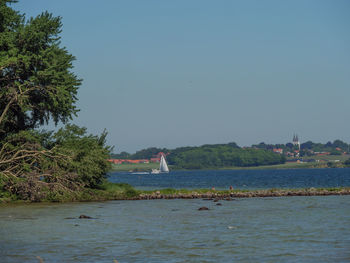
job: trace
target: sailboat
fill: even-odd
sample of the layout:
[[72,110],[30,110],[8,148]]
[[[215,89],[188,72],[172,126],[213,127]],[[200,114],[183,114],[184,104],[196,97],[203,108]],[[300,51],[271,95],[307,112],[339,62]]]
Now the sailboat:
[[152,169],[151,173],[154,174],[164,173],[168,173],[169,171],[169,169],[165,159],[163,155],[161,155],[160,166],[160,168],[158,169]]

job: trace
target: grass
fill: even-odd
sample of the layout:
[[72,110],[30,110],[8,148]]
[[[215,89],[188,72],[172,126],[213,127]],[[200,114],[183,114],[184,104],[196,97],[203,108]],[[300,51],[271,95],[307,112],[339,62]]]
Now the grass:
[[251,170],[270,169],[288,169],[307,168],[322,168],[326,167],[325,164],[320,164],[315,162],[313,163],[296,163],[292,162],[294,163],[289,163],[273,165],[254,166],[250,167],[224,167],[219,169],[236,170]]
[[350,155],[349,154],[346,154],[342,155],[331,155],[317,156],[313,156],[305,158],[306,159],[313,159],[327,162],[329,161],[340,160],[338,161],[343,162],[349,159],[350,157]]
[[209,195],[209,196],[213,194],[218,197],[226,197],[235,194],[241,197],[248,197],[259,196],[263,197],[270,196],[276,196],[299,195],[308,195],[311,193],[315,194],[319,193],[322,195],[323,192],[327,192],[335,194],[344,190],[349,193],[350,187],[332,187],[330,188],[303,188],[291,189],[277,188],[269,189],[249,190],[245,189],[245,190],[238,189],[230,190],[223,190],[201,189],[193,189],[189,190],[187,189],[171,189],[173,188],[155,190],[149,191],[138,191],[138,195],[149,197],[156,196],[172,196],[178,198],[193,198],[193,196],[204,195]]
[[178,195],[185,194],[183,195],[192,194],[200,194],[213,193],[226,194],[238,192],[249,192],[249,190],[241,190],[237,189],[231,190],[223,190],[203,189],[181,189],[165,188],[167,189],[152,190],[148,190],[140,191],[140,194],[150,194],[158,192],[159,194],[166,195]]
[[125,199],[134,197],[139,195],[140,191],[137,190],[130,185],[125,183],[118,183],[104,182],[100,187],[99,189],[86,189],[81,193],[80,198],[78,201],[103,201],[110,200]]
[[116,164],[112,164],[112,167],[113,171],[150,171],[153,169],[158,169],[159,167],[159,163],[150,163],[146,164],[140,163],[142,164],[119,164],[121,165]]
[[310,188],[277,188],[265,189],[251,190],[243,189],[223,190],[201,189],[175,189],[171,188],[163,189],[148,191],[139,191],[139,194],[143,194],[148,195],[152,194],[169,195],[185,195],[206,194],[208,193],[222,195],[228,195],[231,193],[276,193],[299,192],[315,192],[319,191],[338,192],[345,190],[349,191],[350,187],[339,187],[319,188],[315,188]]
[[[326,156],[314,156],[307,158],[303,159],[311,159],[320,160],[320,162],[301,163],[291,162],[287,162],[283,164],[272,165],[268,165],[245,167],[238,167],[234,166],[226,167],[214,167],[211,169],[228,170],[248,170],[271,169],[292,169],[305,168],[303,169],[312,168],[327,168],[327,162],[331,162],[335,160],[340,160],[339,164],[350,158],[350,155],[338,155],[340,156],[332,155]],[[131,171],[135,172],[140,171],[150,171],[153,169],[159,169],[159,163],[150,163],[148,164],[123,164],[119,165],[113,164],[113,171]],[[182,170],[175,167],[173,167],[173,170]]]
[[[233,166],[229,167],[213,168],[211,169],[230,170],[238,170],[245,169],[249,170],[262,169],[286,169],[291,168],[289,169],[298,168],[315,168],[320,167],[320,165],[316,163],[284,163],[286,164],[268,165],[261,166],[243,167],[237,167]],[[119,165],[113,164],[113,168],[112,166],[113,171],[131,171],[135,172],[140,171],[150,171],[153,169],[158,169],[160,164],[156,163],[150,163],[148,164],[123,164]],[[175,170],[179,170],[181,169],[177,169]]]

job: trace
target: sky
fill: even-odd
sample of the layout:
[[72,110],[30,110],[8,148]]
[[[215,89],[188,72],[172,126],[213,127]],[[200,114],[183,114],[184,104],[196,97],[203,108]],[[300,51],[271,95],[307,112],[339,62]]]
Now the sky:
[[229,0],[106,0],[102,1],[88,0],[23,0],[12,6],[29,17],[37,15],[46,10],[63,19],[62,43],[76,58],[73,71],[84,80],[78,94],[80,112],[73,122],[86,128],[93,134],[101,133],[105,127],[108,132],[108,143],[115,146],[114,152],[126,151],[131,153],[147,147],[162,147],[171,148],[209,144],[235,142],[242,147],[260,143],[286,143],[291,141],[294,133],[298,134],[301,141],[327,142],[340,139],[350,143],[350,1],[344,0],[285,0],[243,0],[239,1]]

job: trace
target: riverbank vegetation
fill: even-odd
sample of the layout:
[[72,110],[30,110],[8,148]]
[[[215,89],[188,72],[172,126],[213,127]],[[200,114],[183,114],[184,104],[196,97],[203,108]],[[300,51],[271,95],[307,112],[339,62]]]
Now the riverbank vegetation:
[[[35,201],[57,201],[86,199],[89,194],[101,187],[111,166],[107,160],[110,154],[111,148],[105,144],[106,132],[98,136],[88,134],[86,129],[68,123],[79,112],[76,106],[77,98],[77,91],[82,81],[72,71],[72,64],[75,59],[65,48],[60,46],[61,18],[46,12],[28,20],[24,16],[10,7],[15,1],[11,0],[0,1],[0,143],[0,199],[15,199]],[[67,124],[56,132],[40,130],[43,125],[50,122]]]
[[[120,200],[142,200],[165,199],[211,199],[216,200],[238,198],[265,197],[303,196],[316,196],[339,195],[350,195],[350,187],[315,188],[289,189],[284,188],[280,189],[275,188],[271,189],[260,189],[256,190],[240,189],[223,190],[207,189],[175,189],[171,188],[145,191],[146,190],[138,190],[127,184],[119,183],[112,183],[105,181],[97,189],[87,188],[75,194],[73,199],[71,195],[64,199],[43,199],[39,201],[45,202],[48,201],[66,202],[79,201],[97,201]],[[16,198],[16,196],[3,196],[0,191],[0,202],[30,202],[30,200],[24,200]]]
[[[231,166],[202,168],[205,169],[209,169],[230,170],[267,170],[272,169],[270,170],[277,169],[310,169],[333,168],[343,168],[350,167],[350,160],[346,158],[346,161],[342,162],[335,162],[330,159],[329,161],[325,162],[326,161],[320,162],[288,162],[280,164],[268,165],[264,165],[243,167]],[[142,163],[138,164],[112,164],[112,170],[115,172],[149,172],[153,169],[159,168],[159,163]],[[177,168],[169,164],[170,170],[182,170],[181,168]]]
[[35,200],[23,198],[23,197],[17,194],[12,194],[7,191],[0,190],[0,203],[17,202],[71,202],[94,201],[119,200],[124,200],[134,198],[139,195],[139,191],[135,190],[131,185],[120,183],[112,183],[105,181],[95,188],[89,188],[87,187],[81,188],[77,191],[74,192],[70,191],[66,191],[56,196],[52,191],[47,195]]
[[295,196],[313,196],[336,195],[350,195],[350,187],[337,187],[335,188],[314,188],[292,189],[285,189],[283,188],[279,189],[275,188],[271,189],[247,190],[234,189],[230,190],[199,189],[188,190],[184,189],[163,189],[151,191],[147,191],[139,192],[138,196],[131,198],[133,200],[165,199],[188,199],[207,198],[215,200],[237,198],[265,197],[272,197]]

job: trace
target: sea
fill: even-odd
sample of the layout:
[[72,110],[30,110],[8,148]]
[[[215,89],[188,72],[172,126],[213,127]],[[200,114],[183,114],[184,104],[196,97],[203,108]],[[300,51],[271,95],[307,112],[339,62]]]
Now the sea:
[[129,172],[115,172],[110,174],[109,181],[118,183],[121,182],[128,183],[138,189],[145,190],[149,190],[169,188],[180,189],[197,189],[214,188],[218,190],[227,190],[231,187],[238,189],[246,189],[253,190],[260,189],[283,188],[308,188],[313,187],[317,188],[338,187],[350,186],[350,168],[334,168],[332,169],[285,169],[263,170],[204,170],[182,171],[171,171],[170,173],[154,174],[133,174]]
[[[177,262],[350,262],[350,196],[313,196],[305,197],[294,197],[256,198],[236,198],[231,201],[214,202],[210,200],[195,199],[187,200],[153,200],[64,203],[0,204],[0,262]],[[207,188],[226,189],[230,186],[241,189],[328,187],[350,186],[350,169],[237,170],[223,171],[179,171],[156,175],[136,175],[128,173],[111,173],[109,180],[115,182],[127,182],[138,189],[187,188]],[[78,219],[80,214],[89,215],[93,219]],[[209,210],[197,210],[205,205]]]

